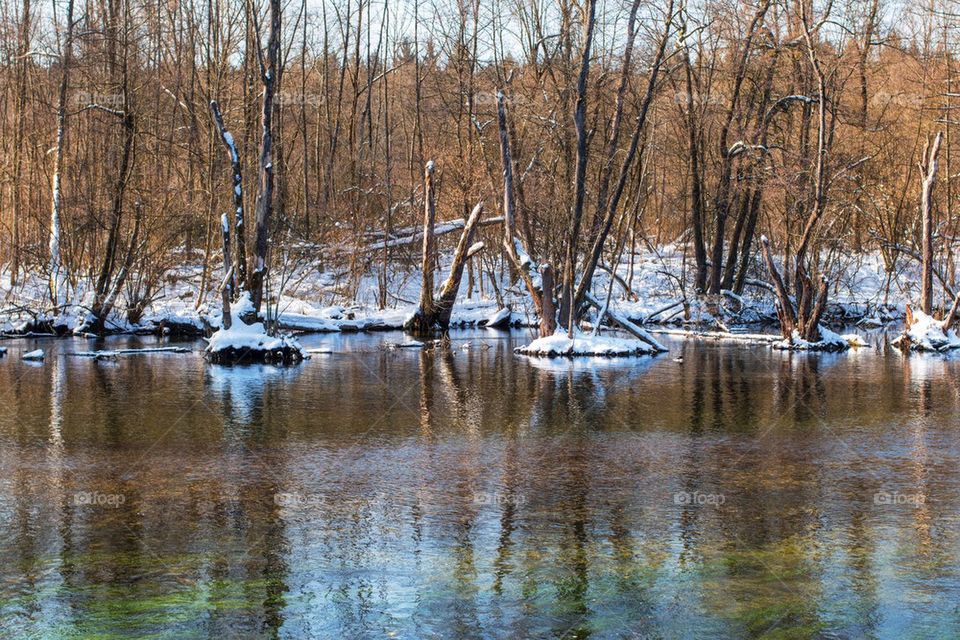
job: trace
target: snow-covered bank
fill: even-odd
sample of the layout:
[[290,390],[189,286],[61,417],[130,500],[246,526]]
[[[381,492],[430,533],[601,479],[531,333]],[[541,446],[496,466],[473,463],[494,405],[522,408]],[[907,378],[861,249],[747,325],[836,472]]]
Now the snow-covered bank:
[[[708,300],[686,297],[691,288],[679,286],[689,271],[682,246],[668,245],[627,256],[611,271],[597,271],[593,293],[598,301],[610,300],[609,310],[638,326],[708,329],[722,329],[722,335],[737,340],[750,339],[724,330],[741,326],[775,325],[776,317],[772,293],[762,285],[762,269],[741,296],[729,294]],[[415,308],[421,281],[419,269],[397,263],[384,276],[375,263],[357,278],[342,270],[318,270],[307,258],[289,268],[279,297],[271,300],[271,315],[277,314],[280,329],[291,332],[342,332],[399,330]],[[126,301],[121,299],[106,325],[110,333],[150,333],[162,335],[202,335],[220,327],[219,298],[214,290],[217,273],[208,273],[204,292],[201,266],[187,264],[167,272],[140,313],[127,314]],[[903,317],[905,305],[915,293],[917,278],[912,264],[906,262],[899,272],[888,275],[879,254],[865,254],[833,267],[831,291],[825,321],[832,325],[862,322],[874,327]],[[26,335],[71,332],[84,325],[92,303],[90,288],[81,282],[68,292],[68,305],[55,311],[49,308],[46,279],[38,273],[26,278],[11,291],[8,274],[0,272],[0,334]],[[470,292],[463,282],[451,319],[451,327],[500,326],[536,326],[538,321],[525,290],[508,280],[508,273],[476,270]],[[449,267],[450,253],[441,254],[440,273]],[[594,311],[586,321],[596,323]],[[304,248],[306,258],[315,249]]]
[[[317,333],[401,330],[414,307],[399,307],[394,309],[376,310],[355,305],[351,307],[333,306],[315,310],[302,302],[294,306],[299,312],[285,311],[281,312],[278,320],[280,327],[287,330]],[[450,324],[451,328],[492,327],[512,327],[535,326],[536,319],[513,311],[507,307],[498,308],[496,300],[460,300],[454,308]]]

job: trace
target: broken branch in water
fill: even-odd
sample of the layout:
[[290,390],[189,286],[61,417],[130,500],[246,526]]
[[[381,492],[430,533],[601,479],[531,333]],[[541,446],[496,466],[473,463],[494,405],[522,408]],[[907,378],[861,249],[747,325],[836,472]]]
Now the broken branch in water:
[[157,347],[153,348],[131,349],[106,350],[77,352],[69,354],[70,355],[81,357],[88,357],[96,359],[111,358],[126,355],[136,355],[158,353],[189,353],[193,350],[185,347]]

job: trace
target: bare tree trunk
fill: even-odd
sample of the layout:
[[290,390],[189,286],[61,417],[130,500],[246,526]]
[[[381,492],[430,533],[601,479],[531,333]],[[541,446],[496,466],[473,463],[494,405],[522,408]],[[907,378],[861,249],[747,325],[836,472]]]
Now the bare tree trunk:
[[552,295],[552,291],[544,289],[541,296],[529,272],[533,267],[527,255],[528,260],[521,260],[516,246],[517,240],[515,227],[516,223],[513,166],[504,95],[502,91],[497,93],[497,107],[503,181],[504,249],[513,266],[519,274],[531,296],[538,313],[542,313],[542,295]]
[[[590,252],[587,257],[582,276],[574,297],[574,308],[579,308],[591,286],[594,273],[602,255],[603,248],[617,214],[619,206],[637,151],[654,95],[657,81],[672,27],[673,17],[673,3],[670,2],[667,13],[668,17],[650,73],[629,148],[622,163],[614,190],[608,201],[607,196],[608,183],[616,150],[615,134],[611,134],[603,176],[599,191],[596,220],[603,218],[593,231]],[[624,73],[618,93],[618,102],[614,128],[619,130],[619,121],[622,109],[622,95],[627,89],[626,77],[632,53],[636,13],[639,4],[635,3],[631,11],[631,19],[628,25],[628,39],[624,56]]]
[[306,62],[307,48],[307,0],[301,0],[300,14],[301,26],[301,45],[300,68],[301,73],[300,94],[300,120],[302,152],[302,185],[303,221],[306,238],[310,236],[310,207],[309,174],[310,162],[307,113],[307,66]]
[[[724,277],[723,288],[732,290],[738,295],[742,294],[750,264],[751,249],[762,202],[765,171],[751,167],[748,174],[750,184],[749,197],[743,228],[742,237],[738,238],[735,234],[727,260],[727,270]],[[773,57],[768,68],[763,91],[757,111],[757,132],[752,142],[763,150],[767,148],[770,121],[774,112],[769,109],[776,69],[780,54],[780,48],[774,50]],[[739,256],[739,267],[735,264]],[[739,249],[734,243],[740,242]],[[734,279],[735,266],[736,274]]]
[[778,301],[777,312],[781,327],[781,333],[786,338],[791,336],[797,324],[797,319],[795,311],[780,273],[776,267],[771,254],[769,241],[764,235],[761,240],[763,255],[773,282]]
[[260,315],[263,300],[264,286],[268,276],[268,235],[273,206],[274,179],[273,134],[274,97],[282,70],[279,65],[281,21],[282,5],[281,0],[270,0],[270,24],[268,38],[266,62],[258,43],[257,51],[263,88],[263,97],[261,118],[262,128],[258,192],[257,197],[254,257],[254,268],[250,280],[251,299],[255,313]]
[[62,282],[60,244],[62,204],[62,180],[64,145],[66,130],[66,106],[72,58],[74,27],[74,0],[67,0],[66,31],[60,57],[61,74],[57,105],[57,130],[52,187],[52,198],[49,237],[49,268],[50,274],[49,291],[52,304],[56,307],[61,306]]
[[[867,65],[871,49],[877,14],[879,9],[879,0],[872,0],[865,21],[863,39],[859,44],[859,55],[857,63],[859,82],[859,122],[860,136],[859,155],[863,158],[866,154],[866,142],[868,138],[869,104]],[[858,252],[862,250],[861,231],[861,222],[863,193],[865,186],[865,165],[861,165],[858,171],[856,196],[853,209],[853,216],[851,224],[853,231],[853,251]],[[947,82],[947,95],[951,92],[949,73],[949,57],[948,55],[947,68],[948,75]]]
[[[632,56],[635,42],[637,14],[640,4],[640,0],[632,0],[629,16],[627,22],[627,31],[619,82],[616,93],[614,111],[610,123],[610,127],[603,164],[601,168],[599,182],[597,189],[597,204],[590,230],[589,238],[591,246],[600,234],[605,220],[608,203],[607,197],[612,176],[623,116],[625,98],[630,84]],[[651,74],[651,79],[655,81],[656,71]]]
[[11,286],[16,286],[20,267],[20,224],[22,203],[21,182],[23,159],[25,122],[26,118],[28,53],[30,49],[31,35],[31,0],[22,0],[22,15],[19,26],[18,58],[16,62],[16,102],[17,106],[13,150],[13,174],[12,245]]
[[246,289],[246,268],[243,181],[240,158],[234,138],[225,127],[219,105],[216,101],[211,101],[210,106],[213,117],[221,138],[228,151],[232,169],[233,179],[233,199],[235,210],[236,269],[233,278],[234,284],[231,290],[233,295],[238,295]]
[[234,300],[235,290],[235,285],[233,281],[233,263],[231,253],[230,225],[228,215],[224,213],[221,218],[222,245],[224,269],[224,278],[230,277],[221,288],[224,290],[231,300]]
[[948,312],[941,325],[944,332],[946,332],[952,325],[957,315],[958,307],[960,307],[960,292],[958,292]]
[[933,262],[934,258],[933,243],[933,192],[935,185],[939,163],[938,159],[943,133],[938,131],[930,148],[925,148],[921,169],[923,173],[921,201],[922,237],[921,311],[928,315],[933,315]]
[[692,66],[688,49],[684,46],[684,62],[686,87],[687,143],[687,149],[690,166],[691,192],[691,224],[693,232],[695,267],[694,287],[698,294],[705,293],[707,277],[707,260],[704,236],[703,192],[703,178],[700,162],[699,138],[694,109],[694,94]]
[[577,84],[577,96],[574,113],[574,123],[577,136],[575,177],[574,175],[574,202],[570,217],[568,232],[565,245],[565,256],[563,272],[563,291],[560,309],[560,322],[568,330],[568,334],[572,339],[575,328],[574,281],[577,259],[577,250],[586,192],[586,172],[588,156],[588,134],[586,124],[587,88],[589,77],[590,61],[595,22],[596,0],[586,0],[586,19],[583,31],[583,49],[581,53],[580,68]]
[[[383,118],[384,171],[386,199],[385,214],[384,239],[389,238],[393,230],[392,214],[393,210],[392,152],[392,143],[390,113],[389,73],[384,73],[383,80],[382,108]],[[379,303],[381,309],[386,308],[389,282],[389,271],[390,251],[388,242],[384,242],[381,271],[381,287]],[[390,16],[389,3],[384,3],[383,19],[385,32],[389,33]]]
[[[800,0],[800,8],[803,37],[809,61],[818,85],[818,116],[817,157],[813,187],[812,208],[805,223],[801,239],[795,254],[795,269],[796,309],[793,313],[793,326],[804,340],[817,343],[821,338],[819,320],[826,306],[828,287],[825,279],[821,279],[819,290],[815,293],[809,271],[807,253],[818,223],[825,209],[828,185],[826,176],[828,157],[827,105],[826,80],[813,38],[809,8],[805,0]],[[782,323],[781,329],[785,339],[792,339],[789,323]],[[778,294],[783,309],[790,308],[790,300],[784,295]],[[769,269],[773,264],[769,252],[769,246],[765,245],[764,249]]]
[[[742,243],[739,253],[739,266],[732,288],[736,294],[741,295],[745,285],[750,264],[751,250],[753,240],[755,233],[760,211],[763,191],[762,183],[755,186],[752,191],[751,200],[743,235]],[[756,176],[756,179],[762,181],[762,177]]]
[[102,332],[107,319],[112,312],[121,289],[133,265],[137,253],[140,248],[140,234],[143,215],[141,202],[137,202],[135,206],[135,214],[134,227],[129,244],[120,268],[104,301],[100,312],[97,317],[97,332]]
[[770,5],[770,0],[765,0],[759,6],[753,17],[741,49],[735,75],[733,88],[725,119],[721,127],[719,139],[721,163],[720,175],[715,203],[714,219],[715,225],[711,262],[709,293],[716,295],[720,293],[723,267],[723,248],[725,240],[725,225],[729,215],[731,183],[734,157],[728,146],[728,136],[738,108],[741,90],[746,73],[752,41]]
[[556,311],[553,292],[555,287],[553,270],[552,266],[548,264],[544,264],[541,268],[542,289],[543,293],[540,314],[539,337],[547,337],[553,335],[556,330]]
[[123,148],[116,182],[114,187],[108,235],[100,270],[95,286],[95,298],[92,308],[98,334],[104,330],[104,323],[112,305],[105,304],[107,295],[112,288],[112,279],[119,246],[125,194],[132,167],[135,139],[135,128],[134,117],[128,96],[127,77],[124,70],[123,91],[123,112],[119,114],[124,132]]

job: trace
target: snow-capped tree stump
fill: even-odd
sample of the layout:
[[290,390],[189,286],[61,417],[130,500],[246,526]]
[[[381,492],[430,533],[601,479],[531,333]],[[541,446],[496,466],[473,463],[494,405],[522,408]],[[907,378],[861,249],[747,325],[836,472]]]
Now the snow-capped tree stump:
[[[251,316],[253,305],[249,292],[244,291],[232,307],[227,301],[224,310],[229,314],[223,318],[220,329],[209,338],[206,354],[210,361],[217,364],[268,363],[286,364],[299,362],[304,358],[305,352],[295,338],[283,335],[270,335],[262,322],[247,323],[242,319]],[[223,282],[228,282],[231,274],[227,273]]]
[[960,304],[960,295],[958,295],[946,317],[940,320],[919,310],[915,311],[907,304],[904,331],[890,343],[903,351],[917,351],[942,352],[960,348],[960,339],[950,327],[956,315],[958,302]]
[[435,245],[434,230],[436,218],[434,186],[434,164],[432,160],[427,162],[424,174],[424,223],[421,264],[422,274],[420,297],[417,309],[405,324],[405,329],[416,335],[425,335],[431,333],[435,328],[435,308],[433,296],[433,271],[435,264],[434,249]]

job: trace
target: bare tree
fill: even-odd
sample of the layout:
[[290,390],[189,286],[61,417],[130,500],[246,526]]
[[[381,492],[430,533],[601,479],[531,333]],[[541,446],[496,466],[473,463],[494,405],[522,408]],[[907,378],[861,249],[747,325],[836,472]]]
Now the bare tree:
[[56,308],[62,304],[63,275],[60,249],[62,208],[62,179],[67,119],[67,94],[69,85],[73,48],[74,26],[74,0],[67,0],[65,35],[61,44],[59,62],[61,70],[57,104],[57,127],[52,184],[51,212],[49,232],[49,292],[51,301]]

